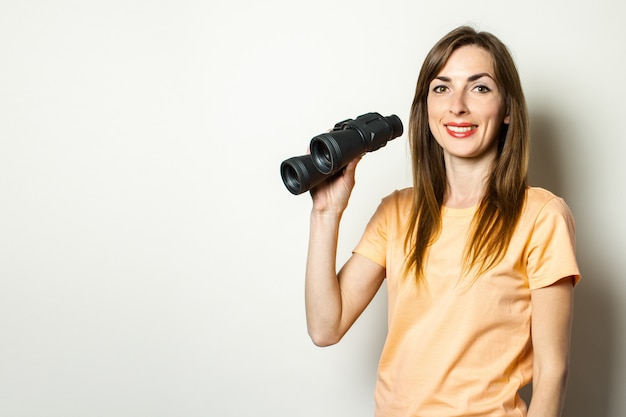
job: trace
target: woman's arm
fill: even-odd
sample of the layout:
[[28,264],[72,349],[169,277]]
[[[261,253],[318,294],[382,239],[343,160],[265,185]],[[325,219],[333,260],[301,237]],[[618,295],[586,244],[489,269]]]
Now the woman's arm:
[[534,354],[533,375],[533,393],[527,417],[560,417],[565,396],[568,368],[571,326],[573,307],[573,282],[571,278],[565,278],[547,287],[531,291],[532,316],[531,323],[532,341]]
[[339,224],[354,185],[354,174],[358,160],[350,163],[341,175],[311,190],[313,201],[313,208],[311,218],[309,245],[306,270],[305,289],[306,312],[308,332],[314,343],[319,346],[327,346],[338,342],[370,302],[379,288],[384,278],[384,268],[363,256],[354,254],[337,274],[336,270],[336,258]]

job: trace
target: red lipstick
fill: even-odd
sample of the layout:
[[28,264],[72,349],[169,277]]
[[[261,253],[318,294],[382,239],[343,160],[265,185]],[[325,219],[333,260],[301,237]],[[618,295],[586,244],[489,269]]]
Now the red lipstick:
[[459,123],[450,122],[450,123],[445,124],[446,130],[448,134],[456,138],[466,138],[472,135],[476,132],[477,125],[465,122]]

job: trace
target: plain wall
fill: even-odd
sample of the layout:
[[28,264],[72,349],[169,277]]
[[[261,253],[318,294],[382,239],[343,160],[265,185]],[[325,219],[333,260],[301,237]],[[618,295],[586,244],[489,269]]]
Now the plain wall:
[[[339,345],[317,349],[306,335],[303,288],[310,196],[291,196],[280,181],[279,166],[283,159],[304,153],[311,137],[332,127],[335,122],[371,111],[398,115],[407,124],[417,74],[427,50],[449,30],[464,23],[495,33],[509,46],[517,63],[530,107],[533,137],[532,181],[564,197],[575,214],[582,281],[577,287],[567,417],[623,417],[626,413],[626,287],[625,164],[625,9],[620,1],[405,1],[323,0],[304,2],[284,0],[174,1],[6,1],[0,5],[0,415],[13,417],[186,416],[371,416],[374,380],[386,323],[385,288]],[[339,262],[346,260],[382,196],[411,184],[406,134],[363,158],[357,173],[357,186],[341,227]]]

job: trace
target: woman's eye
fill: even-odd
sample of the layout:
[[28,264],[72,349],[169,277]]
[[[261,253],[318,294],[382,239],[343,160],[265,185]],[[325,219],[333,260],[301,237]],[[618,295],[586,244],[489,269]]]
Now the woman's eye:
[[443,93],[447,91],[447,87],[442,85],[438,85],[440,86],[436,86],[433,88],[433,92],[438,93]]
[[491,91],[492,90],[488,87],[484,85],[479,85],[475,87],[474,86],[474,90],[480,93],[486,93]]

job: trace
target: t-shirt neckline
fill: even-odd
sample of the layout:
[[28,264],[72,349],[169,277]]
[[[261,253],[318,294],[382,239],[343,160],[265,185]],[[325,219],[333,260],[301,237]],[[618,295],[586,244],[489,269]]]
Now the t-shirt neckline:
[[445,206],[443,206],[442,215],[447,216],[461,217],[466,216],[473,215],[477,208],[477,204],[473,206],[465,208],[452,208]]

